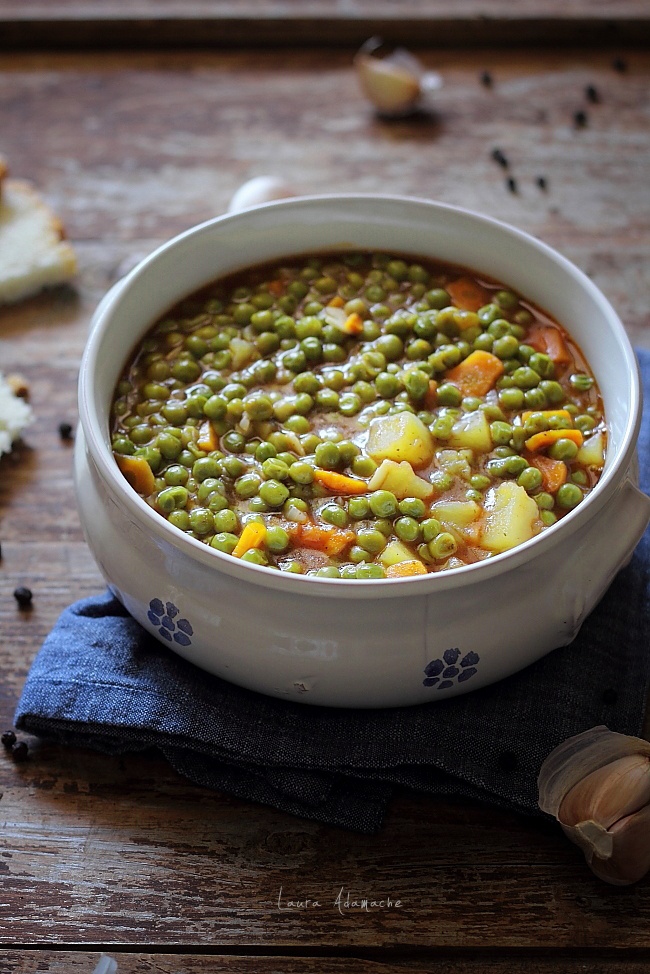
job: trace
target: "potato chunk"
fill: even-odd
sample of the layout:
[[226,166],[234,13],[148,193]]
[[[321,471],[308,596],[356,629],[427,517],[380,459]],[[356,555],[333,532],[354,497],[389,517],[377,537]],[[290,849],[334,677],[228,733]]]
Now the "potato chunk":
[[523,488],[511,481],[505,481],[498,486],[488,491],[485,504],[485,517],[481,539],[482,546],[495,553],[506,551],[534,537],[540,529],[539,512],[536,502],[529,496]]
[[449,439],[446,441],[448,446],[459,449],[467,448],[479,453],[484,453],[492,450],[492,442],[488,420],[482,410],[475,410],[463,414],[453,425]]
[[603,432],[599,431],[586,440],[580,448],[576,457],[577,461],[585,466],[599,469],[603,467],[604,463],[604,458],[605,438]]
[[415,497],[426,501],[435,491],[431,484],[415,474],[413,469],[408,461],[397,463],[392,460],[384,459],[367,485],[370,490],[382,489],[390,491],[400,500],[406,497]]
[[387,459],[398,462],[408,461],[414,469],[428,465],[433,458],[434,448],[433,438],[427,426],[414,414],[407,412],[402,412],[374,419],[370,425],[366,451],[377,462]]

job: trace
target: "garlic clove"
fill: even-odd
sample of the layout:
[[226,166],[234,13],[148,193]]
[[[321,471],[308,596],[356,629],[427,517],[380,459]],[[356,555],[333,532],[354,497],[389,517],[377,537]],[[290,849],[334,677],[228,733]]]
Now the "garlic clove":
[[271,175],[262,175],[251,179],[240,186],[231,198],[228,208],[228,212],[233,213],[276,200],[298,196],[294,187],[281,178]]
[[581,848],[591,869],[600,878],[615,885],[627,885],[641,879],[650,868],[650,743],[639,738],[613,733],[602,725],[568,739],[551,752],[542,765],[538,779],[540,808],[555,816],[567,836]]
[[415,111],[420,105],[423,94],[437,90],[443,84],[440,76],[432,72],[425,72],[420,63],[410,52],[400,48],[383,57],[378,53],[383,43],[377,38],[372,38],[362,46],[354,59],[354,64],[361,89],[380,114],[389,117],[402,117]]
[[589,774],[571,789],[564,798],[558,811],[558,818],[561,824],[572,825],[591,820],[607,829],[620,819],[639,810],[650,802],[650,759],[642,755],[631,755],[619,759]]

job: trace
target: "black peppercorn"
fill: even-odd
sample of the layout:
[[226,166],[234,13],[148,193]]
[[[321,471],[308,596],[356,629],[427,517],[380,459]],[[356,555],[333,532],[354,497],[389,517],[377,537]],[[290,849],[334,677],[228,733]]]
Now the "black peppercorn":
[[509,177],[506,181],[506,185],[510,193],[516,194],[518,190],[517,184],[515,178]]
[[27,743],[24,741],[18,741],[11,747],[11,755],[14,761],[21,762],[27,759],[29,749]]
[[509,163],[507,158],[499,147],[493,149],[491,155],[492,159],[500,165],[504,169],[508,168]]
[[627,69],[627,63],[622,57],[618,57],[613,60],[612,65],[615,71],[620,73],[624,73]]
[[544,191],[546,190],[548,185],[545,176],[537,176],[536,183],[539,188]]
[[33,595],[31,590],[24,586],[20,586],[15,589],[13,594],[18,604],[22,608],[26,608],[31,607]]
[[489,71],[486,70],[481,73],[480,79],[483,86],[488,88],[492,87],[493,81],[492,76]]
[[573,118],[575,126],[579,128],[583,128],[587,125],[588,119],[586,112],[579,110],[574,113]]
[[8,730],[3,733],[0,739],[3,745],[6,749],[10,749],[16,742],[16,736],[13,730]]
[[590,103],[595,104],[599,102],[600,100],[599,92],[594,85],[588,85],[585,90],[585,95],[587,99]]
[[72,435],[72,425],[67,422],[61,422],[58,427],[58,431],[60,436],[62,440],[67,440],[71,439]]

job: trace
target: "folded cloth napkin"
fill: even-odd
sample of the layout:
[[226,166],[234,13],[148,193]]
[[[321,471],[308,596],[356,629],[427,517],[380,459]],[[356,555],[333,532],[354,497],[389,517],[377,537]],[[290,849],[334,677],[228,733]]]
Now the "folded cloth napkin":
[[[177,771],[197,783],[311,819],[366,832],[378,830],[394,789],[404,787],[437,796],[478,800],[525,813],[538,813],[536,778],[543,759],[560,741],[599,723],[625,734],[640,735],[650,683],[650,531],[646,533],[629,564],[618,576],[571,646],[557,650],[524,671],[490,687],[453,699],[419,706],[370,711],[309,707],[259,695],[205,674],[152,639],[109,593],[80,601],[65,610],[32,665],[14,718],[17,728],[64,743],[115,753],[157,748]],[[639,444],[641,487],[650,491],[650,409],[645,413]],[[639,351],[646,399],[650,403],[650,352]]]

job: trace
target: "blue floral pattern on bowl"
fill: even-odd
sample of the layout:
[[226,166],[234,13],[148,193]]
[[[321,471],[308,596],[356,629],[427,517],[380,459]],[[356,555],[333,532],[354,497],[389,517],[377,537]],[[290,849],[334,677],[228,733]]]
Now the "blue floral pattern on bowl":
[[469,652],[459,660],[461,654],[459,648],[449,648],[443,654],[442,659],[435,659],[428,663],[424,670],[425,676],[423,686],[434,687],[439,690],[451,688],[455,684],[462,684],[475,675],[480,658],[478,654],[472,651]]
[[163,603],[159,598],[153,598],[149,604],[148,619],[158,631],[158,635],[169,642],[173,641],[181,646],[190,646],[193,633],[193,627],[187,619],[178,617],[180,609],[170,601]]

